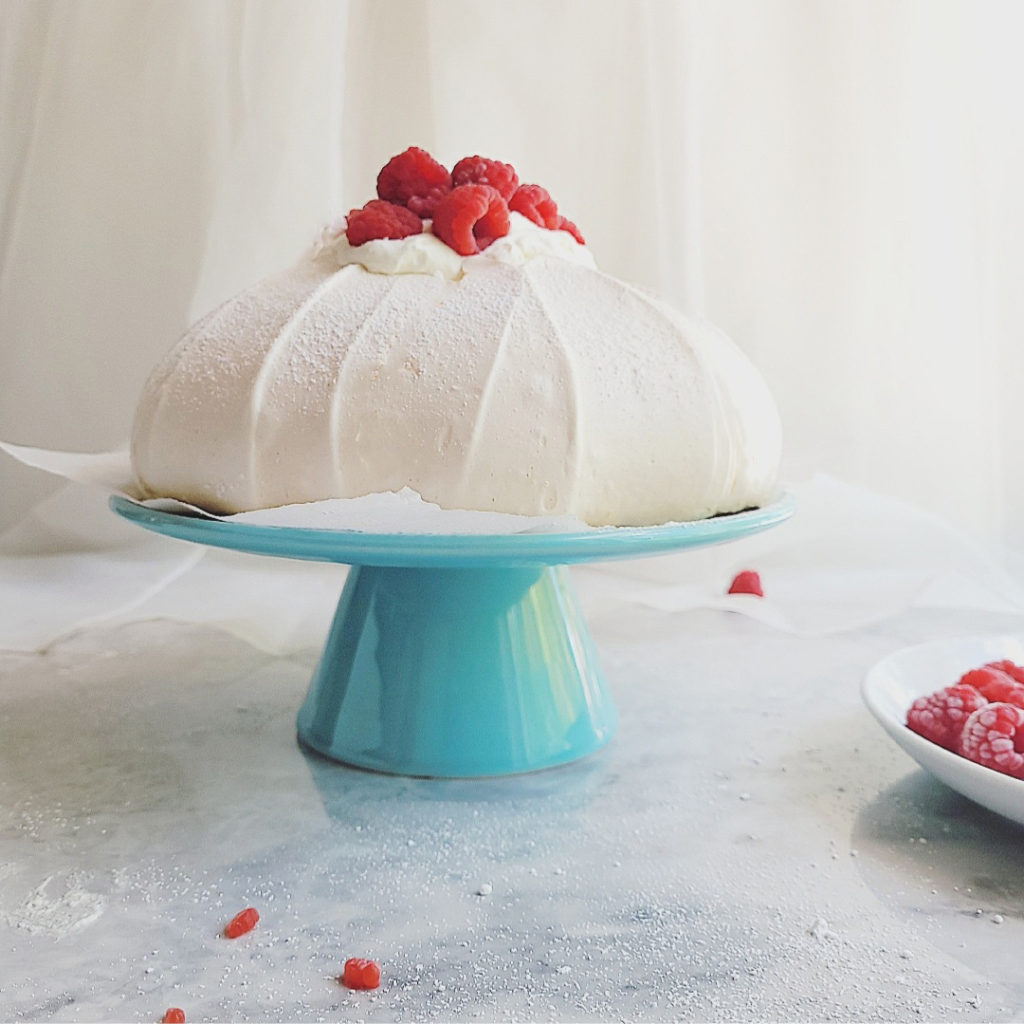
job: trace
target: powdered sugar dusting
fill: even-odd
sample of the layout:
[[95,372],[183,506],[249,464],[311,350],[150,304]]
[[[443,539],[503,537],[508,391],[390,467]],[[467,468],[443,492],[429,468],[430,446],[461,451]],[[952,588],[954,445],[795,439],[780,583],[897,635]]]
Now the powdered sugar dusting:
[[323,260],[307,261],[245,292],[190,332],[152,378],[139,404],[132,449],[135,469],[146,496],[178,498],[217,514],[409,489],[440,506],[527,515],[573,515],[592,525],[646,525],[696,519],[766,503],[774,491],[781,444],[777,414],[763,381],[730,341],[706,325],[685,319],[647,296],[587,266],[541,255],[520,264],[471,259],[457,281],[420,274],[376,275],[353,263],[336,270]]
[[85,888],[82,884],[81,876],[73,872],[62,879],[55,879],[51,874],[31,891],[21,904],[10,910],[0,910],[0,914],[9,925],[15,928],[56,938],[62,938],[88,927],[102,915],[106,902],[102,896]]

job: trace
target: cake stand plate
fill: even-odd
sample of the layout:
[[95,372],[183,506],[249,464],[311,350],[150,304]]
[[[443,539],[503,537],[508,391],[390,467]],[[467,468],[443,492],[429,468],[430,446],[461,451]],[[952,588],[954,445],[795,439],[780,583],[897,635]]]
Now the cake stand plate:
[[779,524],[793,514],[793,499],[787,495],[762,508],[690,523],[641,528],[612,528],[563,533],[483,535],[399,534],[250,525],[163,512],[114,495],[109,502],[116,514],[154,532],[204,544],[257,554],[352,565],[322,654],[297,720],[298,738],[316,751],[344,763],[388,773],[435,777],[467,777],[504,775],[545,768],[575,760],[602,747],[614,733],[618,720],[565,565],[590,561],[629,558],[736,540]]

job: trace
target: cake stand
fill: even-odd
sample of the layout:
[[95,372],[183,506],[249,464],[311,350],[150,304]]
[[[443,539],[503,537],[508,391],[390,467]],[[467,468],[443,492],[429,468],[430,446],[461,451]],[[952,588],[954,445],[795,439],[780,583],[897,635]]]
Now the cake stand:
[[495,535],[387,534],[244,524],[159,511],[114,495],[109,504],[118,515],[156,533],[247,553],[349,564],[351,568],[321,657],[297,719],[298,739],[320,753],[344,763],[388,773],[438,778],[504,775],[545,768],[575,760],[602,747],[615,732],[617,718],[566,565],[588,561],[630,558],[736,540],[779,524],[793,514],[793,501],[787,495],[760,509],[689,523],[653,527],[592,529],[578,532]]

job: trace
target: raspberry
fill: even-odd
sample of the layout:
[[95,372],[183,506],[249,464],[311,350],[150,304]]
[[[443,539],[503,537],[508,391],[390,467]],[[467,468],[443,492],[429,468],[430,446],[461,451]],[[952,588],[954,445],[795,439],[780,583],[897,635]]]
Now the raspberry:
[[727,592],[731,594],[750,594],[759,597],[764,597],[761,581],[758,572],[751,570],[745,570],[738,573],[731,582]]
[[476,155],[463,158],[454,165],[450,176],[454,187],[466,184],[482,184],[489,185],[497,190],[507,202],[515,191],[519,183],[517,174],[512,165]]
[[989,668],[993,668],[1003,672],[1011,677],[1018,682],[1024,684],[1024,666],[1021,666],[1009,660],[1002,660],[988,663],[983,667]]
[[1009,703],[1024,708],[1024,685],[1014,679],[1003,670],[991,664],[977,669],[970,670],[961,677],[960,683],[973,686],[987,701]]
[[255,908],[250,907],[238,913],[224,928],[224,936],[231,939],[236,938],[252,930],[255,926],[259,919],[259,915]]
[[496,239],[507,234],[509,230],[509,212],[505,201],[497,190],[488,185],[468,184],[457,187],[439,202],[434,212],[433,223],[433,233],[463,257],[472,255],[484,249]]
[[422,222],[419,216],[408,209],[390,202],[378,199],[369,201],[360,209],[350,211],[346,221],[345,235],[350,245],[357,246],[374,239],[398,239],[422,232]]
[[518,186],[508,202],[509,210],[519,213],[540,227],[556,230],[561,228],[561,219],[555,202],[544,187],[532,184]]
[[345,961],[342,975],[338,980],[346,987],[352,989],[374,989],[378,987],[380,982],[380,968],[374,961],[362,958],[351,958]]
[[994,702],[986,705],[973,712],[967,720],[962,733],[961,751],[964,756],[980,764],[1016,778],[1024,779],[1024,710],[1008,703]]
[[424,150],[418,147],[410,147],[401,153],[391,158],[380,171],[377,178],[377,193],[380,198],[406,207],[422,218],[432,217],[436,206],[440,199],[452,189],[451,176],[445,167],[438,162]]
[[585,245],[585,241],[581,233],[575,224],[571,221],[564,217],[560,217],[559,226],[559,230],[566,231],[580,244]]
[[162,1024],[185,1024],[185,1015],[183,1010],[179,1008],[168,1008],[165,1013],[162,1019]]
[[907,713],[907,726],[926,739],[954,752],[959,752],[960,741],[965,723],[972,713],[986,706],[985,698],[971,685],[959,683],[928,695],[920,697],[913,702]]

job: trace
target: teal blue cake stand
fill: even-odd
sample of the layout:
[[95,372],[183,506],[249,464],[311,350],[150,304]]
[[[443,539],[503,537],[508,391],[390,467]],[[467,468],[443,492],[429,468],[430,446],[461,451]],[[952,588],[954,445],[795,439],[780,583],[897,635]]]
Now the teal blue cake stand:
[[324,649],[297,719],[299,740],[327,757],[362,768],[412,776],[465,777],[502,775],[542,769],[575,760],[601,748],[615,732],[617,718],[566,565],[588,561],[629,558],[733,540],[774,526],[792,515],[793,501],[787,496],[763,508],[692,523],[643,528],[614,528],[554,534],[477,535],[395,534],[248,525],[155,510],[115,496],[110,505],[118,515],[160,534],[249,553],[349,564],[351,568]]

